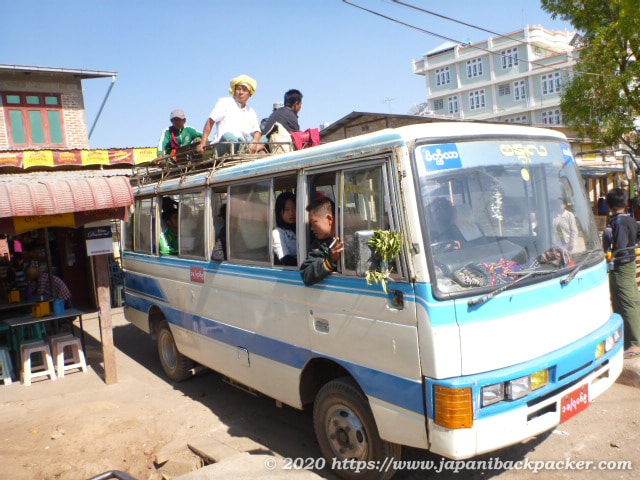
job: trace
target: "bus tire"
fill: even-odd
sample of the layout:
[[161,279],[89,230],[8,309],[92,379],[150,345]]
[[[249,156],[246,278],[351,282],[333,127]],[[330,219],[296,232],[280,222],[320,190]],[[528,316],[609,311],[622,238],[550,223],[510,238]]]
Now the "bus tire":
[[[353,379],[346,376],[327,383],[319,390],[314,403],[313,416],[315,433],[322,453],[329,467],[343,461],[341,468],[334,468],[333,472],[343,479],[374,480],[388,480],[395,474],[395,466],[393,460],[401,460],[401,446],[382,440],[379,435],[368,401]],[[347,468],[350,464],[352,469]]]
[[158,330],[157,343],[159,357],[162,368],[167,376],[172,380],[178,382],[183,381],[192,376],[191,371],[195,365],[193,361],[181,354],[178,350],[174,339],[168,324],[165,320],[160,325]]

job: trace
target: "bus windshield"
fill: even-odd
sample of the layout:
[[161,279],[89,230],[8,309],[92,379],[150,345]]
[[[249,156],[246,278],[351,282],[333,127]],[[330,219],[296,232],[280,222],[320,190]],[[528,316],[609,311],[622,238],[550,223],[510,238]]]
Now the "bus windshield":
[[[480,288],[500,287],[530,273],[533,278],[544,278],[543,274],[573,267],[600,246],[591,209],[582,185],[582,181],[568,145],[557,141],[521,139],[497,140],[421,145],[415,148],[425,244],[429,246],[436,293],[447,294],[468,292],[474,296]],[[591,255],[591,263],[601,260],[602,255]]]

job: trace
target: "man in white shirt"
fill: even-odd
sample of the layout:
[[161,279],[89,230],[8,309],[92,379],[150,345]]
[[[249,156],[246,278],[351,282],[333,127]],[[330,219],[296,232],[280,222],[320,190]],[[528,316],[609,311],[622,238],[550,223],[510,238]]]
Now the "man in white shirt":
[[224,143],[217,148],[218,154],[231,153],[231,145],[223,142],[234,142],[234,153],[243,144],[249,143],[249,153],[257,153],[265,147],[260,142],[261,134],[258,119],[254,110],[247,105],[247,100],[256,92],[257,83],[254,79],[246,75],[240,75],[230,81],[230,92],[232,97],[219,98],[204,126],[202,139],[196,150],[201,152],[206,145],[214,125],[216,126],[213,143]]

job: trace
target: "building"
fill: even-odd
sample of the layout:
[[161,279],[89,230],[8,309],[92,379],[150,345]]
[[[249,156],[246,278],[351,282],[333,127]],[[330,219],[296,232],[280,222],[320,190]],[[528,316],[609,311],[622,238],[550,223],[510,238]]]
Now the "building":
[[536,126],[563,127],[562,116],[559,105],[563,85],[576,63],[573,44],[577,35],[572,32],[551,31],[539,26],[534,26],[506,35],[489,39],[477,44],[461,44],[447,43],[425,54],[422,59],[413,62],[413,73],[425,76],[427,89],[428,114],[447,115],[457,119],[509,122]]
[[117,73],[111,72],[10,65],[0,65],[0,149],[58,148],[89,149],[89,131],[85,111],[82,84],[82,80],[112,77],[114,83]]
[[381,130],[387,128],[394,128],[419,123],[430,123],[438,121],[452,121],[451,118],[438,118],[435,116],[428,116],[391,114],[353,111],[340,119],[323,127],[320,132],[320,136],[323,143],[331,142]]

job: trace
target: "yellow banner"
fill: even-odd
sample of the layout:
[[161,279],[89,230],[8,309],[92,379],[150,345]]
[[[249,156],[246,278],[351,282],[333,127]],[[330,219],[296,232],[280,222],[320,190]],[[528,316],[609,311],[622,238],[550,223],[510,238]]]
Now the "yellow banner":
[[23,168],[27,168],[37,166],[42,166],[53,167],[54,165],[53,152],[49,150],[42,150],[40,151],[25,151],[23,154]]
[[137,148],[133,150],[134,164],[139,164],[152,161],[157,157],[157,148]]
[[66,213],[62,214],[35,216],[15,217],[13,218],[15,233],[17,234],[36,229],[48,227],[66,227],[75,228],[75,220],[74,213]]
[[82,162],[83,165],[109,165],[110,163],[109,154],[108,150],[84,150],[81,152]]

